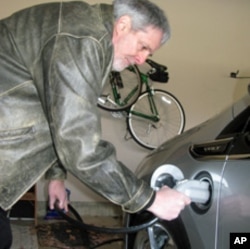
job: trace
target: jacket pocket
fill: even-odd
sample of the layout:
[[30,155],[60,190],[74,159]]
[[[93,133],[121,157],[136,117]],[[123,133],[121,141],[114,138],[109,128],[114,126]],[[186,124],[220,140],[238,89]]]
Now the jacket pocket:
[[26,127],[17,129],[7,130],[0,130],[0,143],[4,141],[6,141],[5,142],[9,140],[9,141],[16,140],[26,137],[28,135],[34,134],[34,130],[32,126],[28,127]]

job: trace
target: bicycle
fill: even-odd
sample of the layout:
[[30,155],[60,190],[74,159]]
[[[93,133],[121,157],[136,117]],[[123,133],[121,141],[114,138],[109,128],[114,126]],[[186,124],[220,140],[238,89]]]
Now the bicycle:
[[[185,112],[179,100],[172,94],[164,90],[158,89],[154,89],[150,82],[167,83],[168,79],[167,66],[161,65],[150,59],[145,60],[150,67],[150,69],[145,73],[140,71],[137,66],[131,66],[120,72],[111,72],[109,76],[109,81],[105,86],[102,93],[98,99],[98,106],[106,111],[117,112],[126,112],[126,118],[127,128],[132,138],[141,146],[151,150],[156,148],[162,143],[183,132],[185,125]],[[145,90],[142,92],[143,86],[145,86]]]

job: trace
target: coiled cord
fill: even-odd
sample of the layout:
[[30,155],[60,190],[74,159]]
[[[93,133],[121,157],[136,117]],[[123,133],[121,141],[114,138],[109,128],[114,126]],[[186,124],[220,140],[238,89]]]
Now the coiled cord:
[[136,226],[126,227],[115,228],[101,227],[96,226],[84,223],[81,217],[75,209],[69,203],[68,207],[70,211],[76,218],[76,219],[73,218],[66,214],[60,209],[56,207],[57,212],[66,220],[70,223],[74,225],[83,230],[87,231],[88,230],[103,233],[113,234],[134,233],[147,228],[154,225],[158,220],[158,218],[156,217],[142,224]]
[[85,239],[85,243],[89,244],[88,245],[84,245],[89,249],[95,249],[102,246],[116,242],[123,241],[125,240],[122,238],[118,238],[105,241],[99,244],[94,246],[90,246],[91,242],[88,235],[87,231],[94,231],[99,233],[114,234],[123,234],[134,233],[147,228],[154,225],[158,220],[158,218],[156,217],[142,224],[136,226],[126,227],[115,228],[101,227],[96,226],[84,223],[81,217],[77,211],[69,204],[68,207],[70,212],[74,215],[75,219],[66,214],[63,210],[59,209],[56,204],[55,208],[60,215],[67,221],[73,225],[77,227],[82,231],[82,235]]

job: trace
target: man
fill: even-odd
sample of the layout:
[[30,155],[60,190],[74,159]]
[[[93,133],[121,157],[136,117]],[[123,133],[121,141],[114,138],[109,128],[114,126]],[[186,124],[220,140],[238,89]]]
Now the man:
[[121,206],[124,211],[133,213],[146,209],[161,218],[170,220],[176,218],[184,207],[190,203],[190,199],[184,195],[166,187],[155,193],[142,179],[137,179],[131,171],[116,159],[114,147],[106,141],[101,140],[100,118],[96,102],[111,69],[119,71],[131,64],[141,64],[169,39],[169,26],[163,11],[147,0],[115,0],[112,5],[103,4],[89,5],[84,2],[66,2],[50,3],[32,7],[16,13],[10,17],[0,21],[0,181],[0,248],[9,248],[11,243],[11,235],[5,212],[34,184],[46,173],[49,184],[50,207],[53,208],[55,201],[59,200],[59,207],[67,209],[67,200],[63,181],[66,176],[66,171],[70,172],[85,184],[112,202]]

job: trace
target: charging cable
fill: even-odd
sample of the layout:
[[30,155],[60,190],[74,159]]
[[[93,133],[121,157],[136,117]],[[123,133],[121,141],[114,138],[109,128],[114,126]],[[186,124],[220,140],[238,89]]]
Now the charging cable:
[[87,230],[94,231],[102,233],[117,234],[130,233],[134,233],[147,228],[154,225],[159,219],[160,218],[155,217],[144,223],[136,226],[126,227],[115,228],[101,227],[88,224],[84,223],[77,211],[70,204],[68,205],[69,211],[77,218],[73,218],[68,215],[63,211],[57,207],[56,208],[57,212],[66,220],[70,223],[74,225],[83,230]]
[[84,223],[81,217],[78,212],[74,209],[72,205],[69,204],[68,206],[70,213],[72,213],[75,218],[70,217],[68,214],[66,214],[64,210],[59,209],[57,205],[55,205],[55,208],[59,215],[60,215],[68,222],[80,229],[83,233],[82,235],[83,235],[87,244],[88,249],[95,249],[104,245],[116,242],[123,241],[125,240],[122,238],[120,238],[108,240],[94,246],[90,246],[91,242],[87,232],[90,231],[94,231],[99,233],[112,234],[122,234],[135,233],[141,230],[146,229],[153,226],[159,219],[156,217],[142,224],[136,226],[126,227],[115,228],[101,227],[88,224]]

